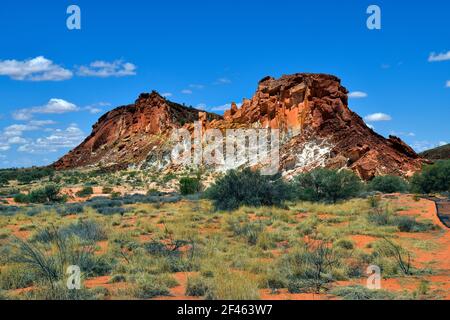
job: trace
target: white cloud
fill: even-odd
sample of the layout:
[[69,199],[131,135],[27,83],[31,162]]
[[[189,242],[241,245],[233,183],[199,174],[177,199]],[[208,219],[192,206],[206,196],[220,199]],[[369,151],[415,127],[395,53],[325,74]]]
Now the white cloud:
[[366,123],[367,127],[368,127],[373,130],[375,130],[375,127],[373,125]]
[[16,120],[28,120],[32,118],[34,114],[63,114],[68,112],[72,112],[79,111],[79,108],[74,104],[64,100],[54,98],[49,100],[49,101],[46,105],[22,109],[18,110],[13,113],[13,118]]
[[195,89],[204,89],[205,86],[201,84],[190,84],[189,87]]
[[84,139],[85,135],[82,130],[78,128],[77,124],[71,124],[64,130],[58,129],[54,130],[50,135],[43,137],[37,139],[28,143],[24,144],[18,148],[19,153],[20,152],[35,154],[45,154],[51,152],[56,152],[62,149],[68,149],[76,147]]
[[163,97],[168,98],[173,96],[173,94],[169,92],[165,92],[167,93],[163,93],[162,96]]
[[21,61],[17,60],[0,60],[0,75],[9,77],[14,80],[27,81],[60,81],[70,79],[73,75],[72,71],[66,69],[60,66],[55,64],[50,60],[42,56],[38,56],[38,57],[31,59]]
[[434,52],[431,53],[428,59],[429,62],[440,62],[450,60],[450,51],[449,51],[445,53],[441,53],[437,54]]
[[16,137],[12,137],[8,139],[8,143],[9,145],[18,144],[24,144],[28,141],[26,139],[18,136],[14,136]]
[[37,126],[45,126],[52,125],[56,124],[56,122],[52,120],[32,120],[28,122],[30,124],[28,125]]
[[389,115],[382,113],[376,113],[369,115],[364,118],[365,121],[368,122],[375,122],[384,121],[388,121],[392,120],[392,117]]
[[450,81],[449,79],[446,83],[446,87],[449,88],[450,88]]
[[364,92],[360,91],[354,91],[356,92],[352,92],[348,94],[348,97],[351,99],[357,99],[364,98],[368,97],[368,94]]
[[206,104],[202,103],[199,104],[195,107],[200,110],[206,110],[207,106]]
[[186,89],[185,89],[181,91],[181,93],[186,94],[192,94],[193,93],[192,90]]
[[220,78],[216,80],[214,84],[229,84],[233,82],[230,79],[226,78]]
[[78,67],[77,72],[77,76],[88,77],[98,77],[102,78],[113,77],[117,77],[132,76],[136,75],[136,70],[137,68],[134,64],[120,60],[116,60],[112,62],[100,61],[95,61],[91,63],[87,66],[82,66]]
[[4,128],[3,132],[2,137],[11,137],[22,136],[23,132],[28,131],[35,131],[40,129],[39,126],[27,124],[14,124]]

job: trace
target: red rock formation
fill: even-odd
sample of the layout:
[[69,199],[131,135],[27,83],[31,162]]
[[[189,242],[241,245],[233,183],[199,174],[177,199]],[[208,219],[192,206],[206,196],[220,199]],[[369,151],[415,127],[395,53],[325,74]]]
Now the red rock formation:
[[421,169],[423,161],[412,149],[397,137],[384,138],[369,128],[360,117],[348,108],[348,92],[341,84],[337,77],[323,74],[293,74],[276,79],[267,77],[260,81],[253,99],[245,99],[239,109],[234,102],[230,110],[226,111],[223,118],[207,113],[200,113],[196,110],[186,108],[168,101],[155,93],[143,95],[132,105],[114,110],[102,117],[94,127],[93,133],[84,143],[55,164],[56,168],[61,169],[100,164],[140,165],[149,159],[154,159],[156,154],[162,152],[162,147],[172,129],[184,126],[191,129],[193,120],[202,120],[204,128],[217,128],[221,129],[250,127],[280,129],[282,141],[281,146],[281,169],[288,178],[307,170],[320,166],[351,169],[364,179],[370,179],[377,175],[391,174],[408,176]]
[[[134,104],[117,108],[102,116],[94,126],[91,135],[79,146],[58,161],[53,165],[57,170],[74,168],[95,165],[108,166],[123,168],[132,165],[138,165],[145,161],[152,151],[157,152],[159,148],[167,142],[167,138],[173,129],[181,127],[187,123],[191,123],[199,120],[199,110],[186,107],[169,101],[153,91],[151,94],[141,94]],[[220,116],[205,112],[205,120],[220,119]]]

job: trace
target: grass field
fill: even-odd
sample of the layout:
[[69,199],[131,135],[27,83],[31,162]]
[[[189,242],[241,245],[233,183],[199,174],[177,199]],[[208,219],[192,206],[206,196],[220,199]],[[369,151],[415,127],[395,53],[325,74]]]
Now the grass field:
[[[69,203],[49,206],[33,205],[12,207],[4,205],[0,217],[0,297],[7,299],[288,299],[296,300],[313,299],[450,299],[450,232],[438,221],[433,202],[404,194],[385,195],[379,198],[356,199],[333,205],[303,202],[290,202],[284,209],[267,207],[254,208],[244,207],[232,212],[216,212],[209,201],[175,195],[155,196],[134,196],[99,198],[100,188],[86,199],[75,199]],[[66,269],[69,265],[78,265],[82,273],[82,290],[68,290]],[[368,276],[366,271],[369,264],[381,267],[381,290],[368,290],[366,286]]]

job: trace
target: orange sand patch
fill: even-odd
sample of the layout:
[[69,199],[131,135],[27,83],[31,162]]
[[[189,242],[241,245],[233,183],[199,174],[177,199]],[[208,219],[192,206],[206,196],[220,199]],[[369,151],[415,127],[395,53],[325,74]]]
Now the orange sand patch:
[[30,238],[32,233],[32,231],[20,231],[20,226],[16,225],[10,225],[5,228],[9,229],[11,231],[12,235],[22,240],[26,240]]
[[370,248],[367,248],[368,245],[378,240],[376,237],[369,236],[365,235],[354,235],[349,238],[354,242],[356,247],[360,249],[366,250]]
[[96,252],[97,255],[102,255],[106,253],[107,253],[108,249],[109,242],[107,241],[101,241],[96,243],[99,248]]

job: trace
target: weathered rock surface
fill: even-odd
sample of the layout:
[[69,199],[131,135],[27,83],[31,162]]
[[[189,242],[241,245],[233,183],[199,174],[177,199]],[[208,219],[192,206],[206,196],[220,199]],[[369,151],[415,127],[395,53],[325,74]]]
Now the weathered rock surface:
[[54,164],[57,169],[65,169],[90,165],[145,166],[150,162],[160,168],[171,168],[167,156],[168,149],[166,145],[172,129],[184,127],[192,130],[194,121],[201,121],[204,128],[230,129],[235,128],[265,128],[280,129],[281,140],[280,167],[286,177],[290,178],[297,174],[317,167],[344,168],[350,169],[366,180],[378,175],[390,174],[408,176],[419,170],[424,161],[406,144],[400,139],[392,136],[386,139],[369,128],[359,116],[348,108],[348,92],[337,77],[323,74],[294,74],[275,79],[268,76],[259,82],[258,88],[252,99],[244,99],[240,108],[234,103],[223,117],[184,107],[166,100],[156,93],[141,95],[135,104],[116,109],[103,116],[94,127],[91,135],[77,148]]

